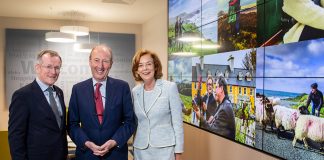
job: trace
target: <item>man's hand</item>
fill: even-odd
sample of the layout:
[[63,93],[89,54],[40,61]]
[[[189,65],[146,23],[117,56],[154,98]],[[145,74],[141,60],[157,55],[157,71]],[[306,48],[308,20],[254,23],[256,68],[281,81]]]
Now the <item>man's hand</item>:
[[102,156],[109,152],[109,150],[117,145],[116,141],[114,140],[109,140],[101,146],[100,147],[100,153],[99,151],[100,154],[98,155]]
[[200,119],[201,118],[200,114],[200,110],[197,106],[196,110],[195,108],[194,111],[196,114],[197,119]]
[[99,156],[101,154],[101,150],[100,146],[98,146],[94,143],[90,141],[86,141],[85,144],[85,146],[91,150],[92,150],[93,154]]
[[203,105],[203,110],[206,111],[207,109],[207,105],[204,101],[203,103],[202,107]]
[[210,116],[207,122],[210,124],[211,124],[214,118],[213,116]]

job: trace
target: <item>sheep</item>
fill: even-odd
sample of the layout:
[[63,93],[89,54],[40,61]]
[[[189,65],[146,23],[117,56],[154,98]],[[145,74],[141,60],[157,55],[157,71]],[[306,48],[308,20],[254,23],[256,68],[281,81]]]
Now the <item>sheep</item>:
[[310,114],[307,107],[305,106],[299,106],[298,108],[301,114],[308,115]]
[[292,130],[293,131],[296,125],[297,120],[300,114],[298,110],[279,105],[277,105],[273,107],[274,109],[274,115],[275,123],[277,130],[277,135],[279,139],[280,126],[281,127],[286,131],[288,130]]
[[324,135],[324,118],[320,118],[315,116],[309,115],[300,115],[297,121],[295,129],[295,135],[292,144],[295,148],[296,140],[299,139],[297,140],[302,140],[304,143],[305,148],[308,149],[309,147],[307,143],[306,138],[308,138],[316,142],[322,143],[321,144],[321,149],[323,149]]
[[263,99],[260,98],[256,98],[255,101],[255,109],[256,121],[261,122],[262,118],[263,118],[263,114],[264,110],[263,105],[261,100]]
[[255,111],[256,117],[256,121],[260,122],[262,126],[262,129],[265,129],[266,125],[269,124],[271,125],[271,129],[273,129],[273,117],[274,115],[272,105],[269,100],[269,99],[262,95],[258,95],[255,101],[255,105],[256,113]]
[[274,106],[276,105],[280,105],[281,100],[279,99],[281,98],[276,97],[278,98],[274,97],[269,97],[268,99],[270,103]]

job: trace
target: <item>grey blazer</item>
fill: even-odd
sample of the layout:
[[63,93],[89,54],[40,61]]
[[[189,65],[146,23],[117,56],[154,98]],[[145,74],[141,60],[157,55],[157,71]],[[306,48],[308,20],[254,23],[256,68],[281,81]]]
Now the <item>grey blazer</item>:
[[[182,115],[182,109],[179,95],[176,84],[173,82],[158,79],[153,90],[153,97],[146,97],[143,100],[144,89],[144,85],[142,84],[136,86],[132,89],[134,104],[134,110],[136,115],[137,121],[137,130],[135,134],[134,147],[140,149],[145,149],[149,145],[153,147],[160,147],[175,146],[175,153],[183,153],[184,137]],[[152,99],[152,103],[149,107],[145,113],[143,102],[146,99]]]

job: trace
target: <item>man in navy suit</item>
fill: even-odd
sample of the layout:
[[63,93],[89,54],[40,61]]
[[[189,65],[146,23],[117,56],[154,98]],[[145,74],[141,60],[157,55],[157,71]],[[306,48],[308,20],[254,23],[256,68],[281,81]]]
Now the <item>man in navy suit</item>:
[[8,130],[9,134],[8,136],[11,156],[12,160],[65,160],[67,157],[67,153],[66,120],[66,110],[62,90],[54,84],[58,79],[62,62],[61,58],[56,51],[46,50],[38,54],[35,68],[37,76],[33,82],[21,88],[14,92],[9,109],[9,124]]
[[129,85],[124,81],[108,77],[108,75],[113,63],[113,57],[111,49],[108,46],[100,45],[92,49],[89,59],[89,63],[92,74],[92,78],[79,83],[73,86],[72,93],[69,105],[68,120],[68,131],[71,138],[77,145],[76,154],[76,159],[93,160],[101,159],[108,160],[128,160],[128,149],[127,142],[133,133],[135,128],[135,124],[133,107]]

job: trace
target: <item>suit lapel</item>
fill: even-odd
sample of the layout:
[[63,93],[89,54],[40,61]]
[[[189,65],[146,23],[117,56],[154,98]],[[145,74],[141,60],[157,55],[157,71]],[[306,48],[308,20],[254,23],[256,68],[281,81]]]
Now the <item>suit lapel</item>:
[[162,82],[161,80],[157,80],[152,94],[152,97],[146,97],[152,99],[152,102],[149,106],[148,110],[145,112],[147,113],[149,112],[155,103],[157,99],[158,99],[162,92],[161,85],[162,87]]
[[[107,76],[106,88],[105,103],[105,107],[103,117],[103,124],[106,122],[110,115],[111,116],[114,114],[109,114],[111,109],[114,109],[112,108],[117,107],[113,104],[114,96],[116,95],[115,93],[116,89],[117,91],[118,89],[113,88],[116,87],[113,83],[114,83],[112,78],[108,77]],[[99,124],[99,121],[98,122]]]
[[144,108],[143,99],[144,85],[142,84],[140,85],[142,86],[137,89],[139,90],[136,90],[136,94],[135,94],[137,101],[137,106],[140,106],[138,107],[144,115],[146,115]]
[[85,85],[84,88],[85,86],[85,90],[84,94],[83,92],[84,96],[82,96],[90,99],[85,102],[89,103],[86,105],[89,106],[89,110],[91,115],[92,120],[95,121],[96,124],[100,125],[99,122],[97,115],[95,102],[94,99],[94,88],[92,78],[91,78],[87,80]]
[[61,124],[62,128],[61,128],[62,130],[65,122],[66,113],[66,109],[64,101],[63,93],[61,93],[57,86],[53,85],[54,89],[55,90],[57,95],[58,95],[60,102],[62,113],[62,119]]
[[43,92],[40,87],[37,83],[35,79],[32,84],[33,94],[34,92],[35,98],[35,102],[39,102],[39,105],[34,105],[36,106],[40,106],[42,111],[43,109],[44,111],[44,113],[40,113],[40,114],[44,114],[48,117],[52,119],[52,123],[53,122],[57,125],[54,125],[58,127],[56,128],[59,129],[59,127],[56,120],[55,116]]

